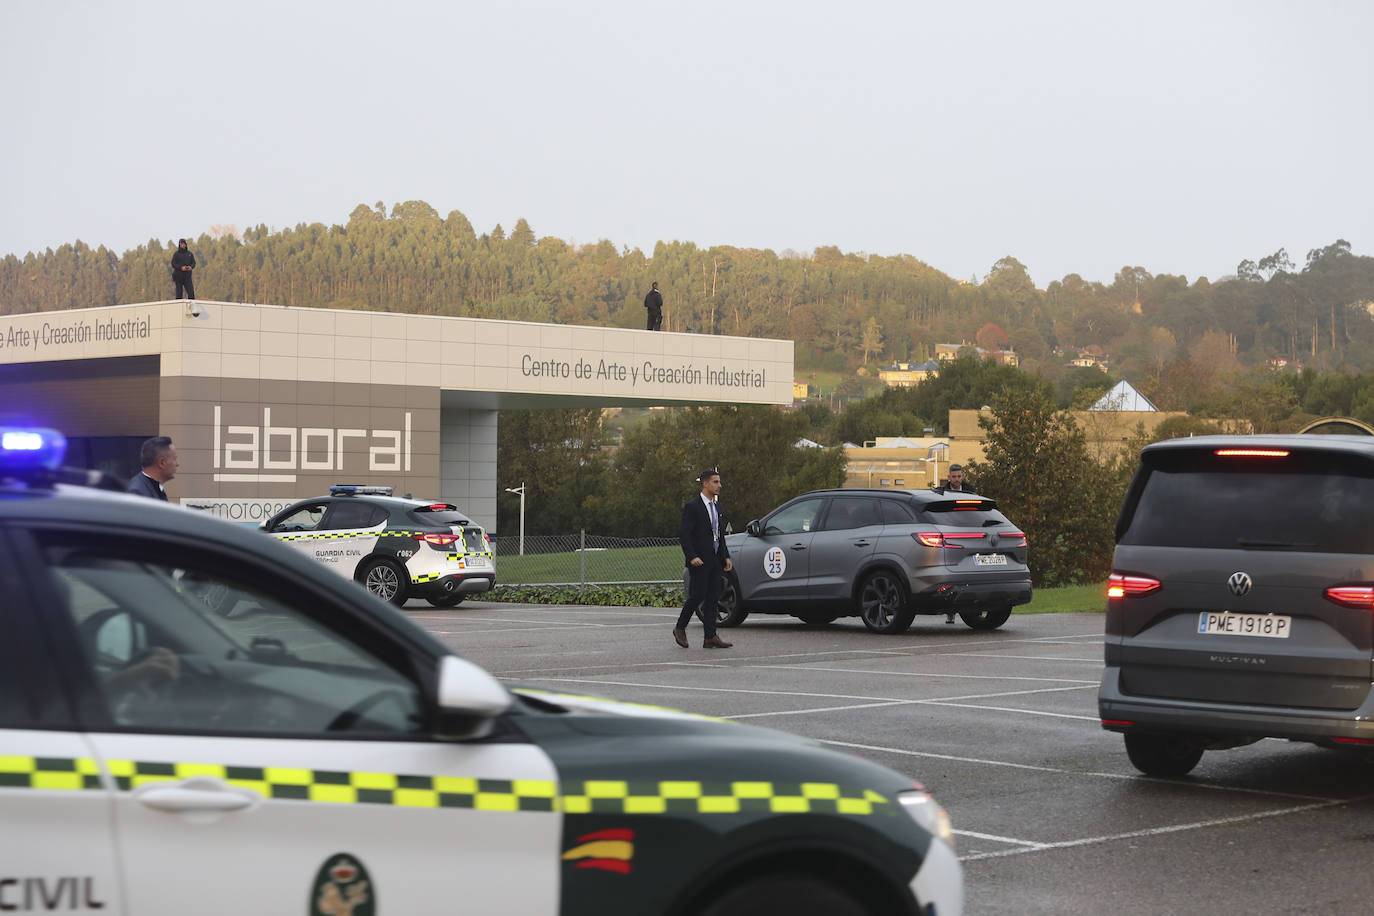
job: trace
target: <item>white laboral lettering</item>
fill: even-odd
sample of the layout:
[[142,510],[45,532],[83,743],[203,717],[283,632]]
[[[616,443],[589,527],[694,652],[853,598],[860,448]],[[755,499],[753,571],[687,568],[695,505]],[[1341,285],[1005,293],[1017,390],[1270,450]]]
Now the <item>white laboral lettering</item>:
[[412,414],[408,411],[403,412],[401,429],[334,428],[273,426],[271,407],[263,407],[262,426],[225,424],[222,405],[214,405],[213,468],[248,473],[215,473],[214,480],[222,482],[296,482],[296,475],[264,472],[327,471],[347,471],[348,440],[370,440],[366,446],[354,445],[354,456],[366,454],[368,471],[410,472],[411,468],[412,434]]

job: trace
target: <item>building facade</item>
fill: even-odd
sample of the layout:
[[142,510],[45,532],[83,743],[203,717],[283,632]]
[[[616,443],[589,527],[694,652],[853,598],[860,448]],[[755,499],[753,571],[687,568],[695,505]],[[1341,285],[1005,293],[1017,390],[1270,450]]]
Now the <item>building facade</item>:
[[0,423],[51,426],[69,436],[75,461],[129,475],[136,467],[137,444],[151,435],[170,435],[179,450],[180,470],[167,489],[171,499],[241,521],[258,521],[291,502],[323,493],[339,482],[390,485],[396,492],[453,502],[490,530],[496,525],[497,426],[502,409],[720,404],[791,404],[794,348],[791,341],[241,303],[166,301],[0,317]]

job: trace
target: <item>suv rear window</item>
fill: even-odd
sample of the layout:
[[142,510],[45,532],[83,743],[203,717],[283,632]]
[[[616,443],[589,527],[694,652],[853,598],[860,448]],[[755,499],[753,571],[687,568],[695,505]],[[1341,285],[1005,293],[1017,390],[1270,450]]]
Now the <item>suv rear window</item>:
[[932,523],[942,526],[968,528],[992,527],[998,525],[1009,524],[1007,520],[995,507],[995,502],[987,499],[966,500],[950,500],[928,503],[922,508],[926,518]]
[[1374,514],[1374,462],[1345,454],[1296,451],[1284,458],[1220,458],[1209,452],[1184,450],[1147,453],[1141,479],[1133,486],[1134,506],[1129,499],[1118,531],[1120,544],[1225,549],[1284,550],[1334,553],[1374,553],[1374,527],[1367,523]]

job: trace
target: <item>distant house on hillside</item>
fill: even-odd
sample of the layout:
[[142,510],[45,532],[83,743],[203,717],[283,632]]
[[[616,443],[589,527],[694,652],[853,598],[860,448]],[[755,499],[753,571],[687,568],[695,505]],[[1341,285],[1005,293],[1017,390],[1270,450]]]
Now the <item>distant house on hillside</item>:
[[919,363],[905,362],[895,362],[879,370],[879,378],[890,387],[913,387],[928,378],[939,375],[940,365],[935,359]]
[[974,350],[981,358],[994,361],[1000,364],[1015,367],[1019,365],[1019,358],[1013,350],[990,350],[967,343],[954,344],[950,343],[936,343],[935,348],[935,358],[939,361],[951,361],[957,358],[960,351],[966,348]]

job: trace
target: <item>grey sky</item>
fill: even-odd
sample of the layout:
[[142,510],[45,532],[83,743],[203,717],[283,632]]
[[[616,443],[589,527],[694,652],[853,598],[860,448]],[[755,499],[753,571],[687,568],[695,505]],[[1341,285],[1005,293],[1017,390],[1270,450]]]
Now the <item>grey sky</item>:
[[1123,265],[1215,279],[1284,246],[1300,266],[1307,251],[1343,237],[1369,255],[1374,232],[1371,178],[1374,4],[1363,2],[997,2],[971,3],[700,0],[691,3],[402,0],[237,0],[225,3],[6,1],[0,7],[0,75],[4,84],[1,256],[81,241],[122,251],[148,241],[198,235],[214,225],[342,224],[358,203],[424,200],[441,213],[461,209],[480,233],[525,217],[537,234],[651,250],[659,239],[808,252],[816,246],[917,257],[959,279],[983,275],[1005,254],[1021,260],[1039,287],[1072,272],[1107,282]]

